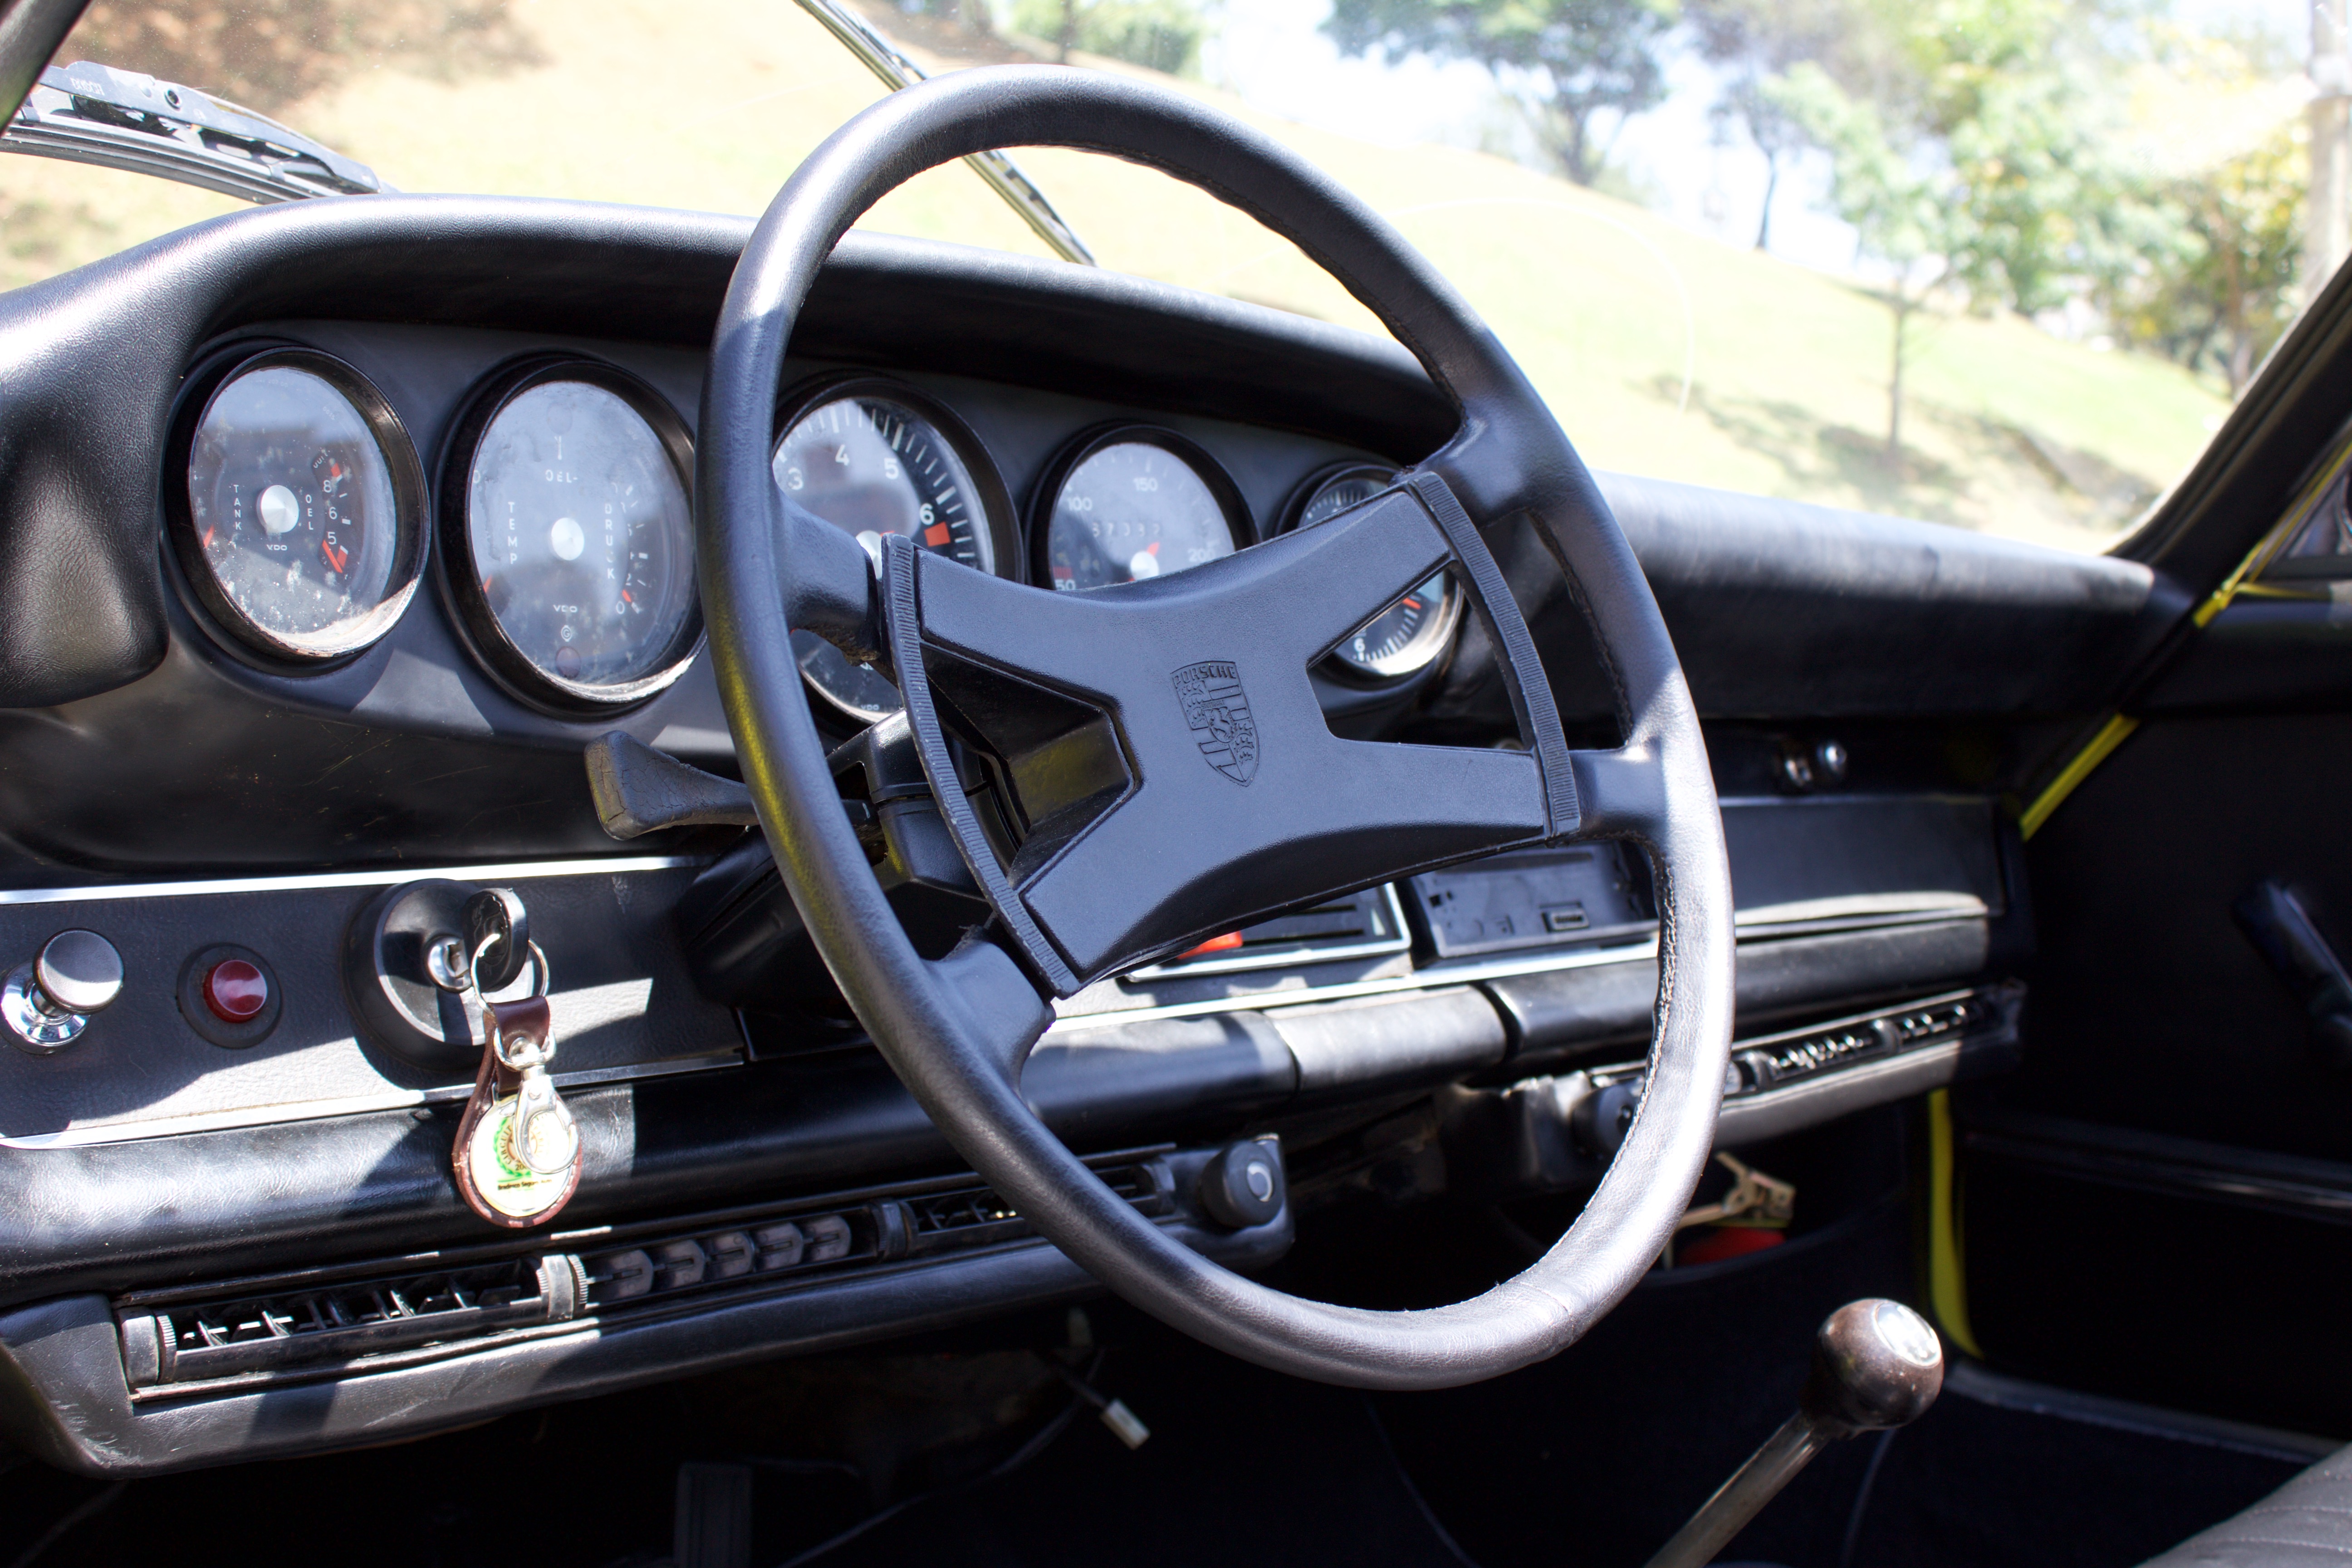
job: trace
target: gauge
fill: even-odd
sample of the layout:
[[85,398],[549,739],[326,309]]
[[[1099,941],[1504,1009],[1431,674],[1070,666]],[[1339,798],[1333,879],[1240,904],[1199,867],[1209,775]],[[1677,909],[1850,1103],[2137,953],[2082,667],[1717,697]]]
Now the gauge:
[[[1460,617],[1463,601],[1459,586],[1450,572],[1440,570],[1337,644],[1329,656],[1346,669],[1366,677],[1392,678],[1413,673],[1433,662],[1447,647]],[[1398,470],[1380,464],[1348,464],[1322,471],[1304,484],[1293,507],[1292,528],[1311,528],[1373,498],[1394,483]]]
[[626,374],[593,361],[540,361],[514,368],[489,383],[461,422],[443,479],[444,570],[467,634],[499,675],[527,698],[562,707],[602,707],[638,701],[669,685],[689,663],[700,632],[689,498],[690,447],[683,424],[660,396]]
[[[863,377],[824,382],[789,401],[772,463],[776,482],[786,498],[858,538],[877,557],[882,535],[905,535],[927,550],[991,574],[1015,557],[1009,501],[977,439],[946,409],[916,390],[887,380]],[[810,684],[851,717],[870,723],[903,707],[897,687],[869,665],[856,662],[815,635],[800,631],[793,637],[796,658]]]
[[1180,436],[1147,426],[1111,426],[1081,438],[1050,468],[1040,492],[1047,509],[1035,531],[1042,580],[1057,591],[1076,591],[1160,576],[1218,559],[1250,542],[1252,527],[1246,506],[1232,480],[1209,455]]
[[424,554],[422,473],[412,445],[387,404],[357,372],[320,353],[280,348],[236,363],[205,401],[189,436],[185,513],[174,522],[176,546],[191,584],[214,617],[247,645],[264,653],[305,661],[336,658],[371,646],[396,621],[415,590]]

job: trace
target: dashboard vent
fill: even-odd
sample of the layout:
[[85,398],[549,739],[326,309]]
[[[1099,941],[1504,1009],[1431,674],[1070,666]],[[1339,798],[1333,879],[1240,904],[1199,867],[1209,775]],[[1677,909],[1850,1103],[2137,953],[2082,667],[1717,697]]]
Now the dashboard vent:
[[1990,997],[1974,993],[1950,994],[1865,1017],[1849,1019],[1754,1041],[1735,1043],[1727,1093],[1753,1093],[1864,1060],[1884,1058],[1953,1039],[1964,1038],[2004,1023],[2003,1010]]
[[[179,1399],[232,1389],[317,1379],[463,1352],[494,1337],[594,1317],[623,1321],[638,1311],[689,1310],[730,1290],[789,1290],[840,1275],[1029,1239],[1033,1227],[990,1187],[967,1174],[749,1207],[551,1235],[544,1241],[580,1250],[523,1256],[468,1253],[341,1264],[289,1276],[177,1287],[121,1296],[113,1304],[126,1374],[135,1400]],[[1167,1149],[1128,1150],[1086,1159],[1114,1192],[1151,1217],[1181,1215],[1177,1174]]]
[[1405,951],[1411,943],[1398,896],[1392,886],[1383,885],[1306,909],[1294,910],[1223,935],[1172,959],[1131,972],[1123,979],[1146,980],[1180,974],[1206,974],[1383,955]]
[[194,1301],[118,1314],[127,1365],[134,1387],[212,1380],[306,1363],[345,1361],[387,1350],[479,1336],[496,1330],[565,1320],[577,1314],[584,1300],[584,1281],[574,1259],[562,1257],[513,1258],[457,1269],[378,1279],[223,1300]]
[[[912,1197],[904,1202],[911,1256],[991,1244],[1030,1235],[1029,1224],[990,1187],[970,1186]],[[1162,1167],[1153,1163],[1095,1167],[1106,1184],[1145,1215],[1155,1216],[1172,1212],[1174,1206]]]

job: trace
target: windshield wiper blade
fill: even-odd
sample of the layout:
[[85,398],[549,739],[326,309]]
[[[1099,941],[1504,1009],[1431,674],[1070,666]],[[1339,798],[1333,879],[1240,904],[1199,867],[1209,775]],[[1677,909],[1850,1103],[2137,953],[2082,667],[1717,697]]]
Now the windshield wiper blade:
[[[969,156],[963,161],[1019,215],[1047,246],[1065,260],[1096,266],[1097,258],[1038,188],[1005,153],[992,151]],[[799,0],[800,5],[893,91],[927,79],[927,74],[841,0]]]
[[44,69],[26,100],[0,132],[0,150],[113,167],[189,184],[258,204],[341,195],[390,194],[391,188],[370,169],[266,118],[182,85],[86,61]]

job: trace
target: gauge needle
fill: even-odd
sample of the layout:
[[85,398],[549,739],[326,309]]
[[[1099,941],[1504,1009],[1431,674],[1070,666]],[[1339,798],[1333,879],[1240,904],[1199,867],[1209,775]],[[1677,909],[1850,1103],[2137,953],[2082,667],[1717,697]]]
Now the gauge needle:
[[347,549],[339,550],[331,541],[321,541],[320,552],[329,566],[338,574],[344,572],[347,566],[349,553]]

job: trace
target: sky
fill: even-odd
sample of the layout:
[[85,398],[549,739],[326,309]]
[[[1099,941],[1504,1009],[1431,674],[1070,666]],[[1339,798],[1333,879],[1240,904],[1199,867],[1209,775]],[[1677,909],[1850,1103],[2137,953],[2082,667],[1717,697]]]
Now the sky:
[[[1491,80],[1481,68],[1465,62],[1440,66],[1414,59],[1392,68],[1364,59],[1344,59],[1319,29],[1330,0],[1226,0],[1219,33],[1204,51],[1204,75],[1271,112],[1331,131],[1389,145],[1427,142],[1496,146],[1512,133],[1509,112],[1496,102]],[[1756,238],[1766,186],[1765,161],[1733,132],[1733,145],[1719,145],[1706,111],[1715,95],[1712,74],[1697,60],[1683,58],[1670,67],[1668,101],[1625,124],[1615,144],[1616,159],[1648,205],[1688,227],[1744,247]],[[1783,258],[1841,275],[1855,269],[1854,231],[1823,210],[1828,186],[1827,161],[1817,154],[1782,174],[1770,215],[1770,250]],[[2254,22],[2298,41],[2309,36],[2307,0],[2181,0],[2177,13],[2190,25]]]

